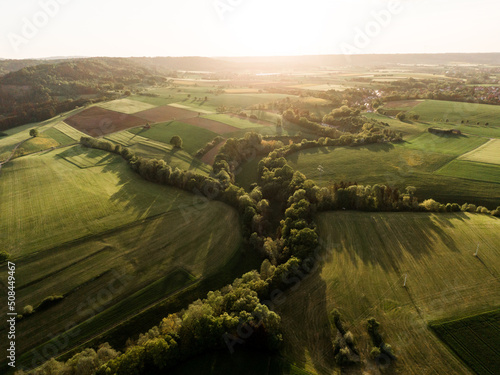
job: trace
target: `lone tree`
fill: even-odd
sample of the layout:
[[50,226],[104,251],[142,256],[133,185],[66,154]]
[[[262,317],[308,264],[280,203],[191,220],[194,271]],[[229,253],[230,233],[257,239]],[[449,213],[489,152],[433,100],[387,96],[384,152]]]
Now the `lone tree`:
[[406,114],[403,112],[399,112],[396,116],[398,120],[403,121],[405,121],[406,117]]
[[183,140],[182,142],[182,138],[176,135],[171,138],[170,143],[172,145],[176,148],[182,148]]
[[31,129],[29,133],[30,136],[33,137],[37,137],[38,135],[39,134],[37,129]]

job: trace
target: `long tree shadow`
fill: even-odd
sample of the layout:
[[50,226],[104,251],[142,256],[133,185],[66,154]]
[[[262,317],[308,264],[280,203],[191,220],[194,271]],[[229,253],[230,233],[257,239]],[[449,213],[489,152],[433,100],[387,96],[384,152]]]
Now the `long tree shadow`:
[[[384,270],[398,273],[402,271],[399,266],[400,260],[406,256],[411,256],[416,261],[433,253],[436,246],[441,243],[452,253],[460,252],[457,242],[446,229],[455,227],[451,220],[469,220],[466,215],[461,213],[453,214],[441,214],[437,215],[424,213],[409,215],[402,213],[383,214],[373,213],[358,214],[354,212],[347,214],[347,220],[340,220],[335,222],[336,232],[341,234],[338,239],[342,245],[335,250],[339,252],[346,251],[355,267],[360,260],[366,265],[379,266]],[[393,229],[387,219],[387,215],[394,215],[406,223],[404,231]],[[320,232],[328,233],[328,227],[320,228]],[[348,235],[354,231],[356,236]]]

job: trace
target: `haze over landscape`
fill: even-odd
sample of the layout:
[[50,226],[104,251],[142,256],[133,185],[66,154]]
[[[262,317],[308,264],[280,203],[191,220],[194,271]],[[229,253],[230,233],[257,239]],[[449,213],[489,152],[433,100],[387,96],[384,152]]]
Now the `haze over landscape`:
[[494,38],[500,34],[500,26],[497,17],[500,12],[500,2],[493,0],[390,0],[334,0],[291,1],[283,0],[194,0],[144,1],[120,0],[103,1],[93,0],[83,1],[28,0],[2,3],[0,15],[0,58],[39,58],[57,56],[259,56],[338,54],[345,53],[342,44],[356,45],[354,41],[359,30],[365,31],[370,22],[378,22],[381,28],[371,25],[372,38],[355,53],[432,53],[455,52],[498,52],[499,47]]

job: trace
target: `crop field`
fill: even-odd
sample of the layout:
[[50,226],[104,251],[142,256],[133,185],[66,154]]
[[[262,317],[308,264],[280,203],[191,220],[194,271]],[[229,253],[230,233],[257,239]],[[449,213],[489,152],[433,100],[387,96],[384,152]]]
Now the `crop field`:
[[113,155],[108,152],[102,150],[96,149],[88,149],[78,145],[77,146],[69,148],[57,153],[57,157],[61,158],[70,163],[80,168],[88,168],[105,165],[111,163],[119,162],[119,159],[114,157]]
[[130,99],[119,99],[108,102],[98,104],[98,107],[123,113],[128,114],[132,114],[138,112],[143,111],[154,108],[154,105]]
[[[140,136],[128,131],[121,132],[112,134],[105,137],[105,139],[129,148],[139,156],[149,158],[153,158],[165,160],[172,168],[176,167],[182,170],[192,170],[201,174],[208,174],[211,170],[210,166],[206,165],[188,153],[186,149],[179,150],[172,147],[169,143],[165,143]],[[195,138],[192,143],[190,139],[187,142],[189,150],[194,149],[193,144],[196,145]]]
[[176,121],[162,123],[153,125],[150,129],[146,129],[138,128],[130,130],[130,133],[136,134],[142,137],[148,138],[168,144],[173,136],[177,135],[181,137],[183,141],[183,149],[188,153],[193,154],[207,143],[214,139],[218,134],[207,129],[192,125]]
[[[142,180],[117,156],[75,146],[68,148],[16,159],[3,167],[0,182],[0,191],[2,198],[2,212],[0,224],[3,248],[15,257],[22,256],[64,243],[74,238],[93,235],[164,211],[180,197],[191,197],[178,190],[165,188]],[[89,159],[85,164],[101,164],[103,158],[108,158],[107,164],[83,169],[63,159],[69,158],[83,164],[85,156]],[[78,215],[71,214],[78,211]]]
[[420,120],[434,126],[433,124],[440,127],[452,129],[455,128],[460,130],[464,133],[474,135],[491,138],[492,137],[500,138],[500,106],[483,104],[430,100],[425,100],[413,107],[409,108],[400,107],[395,109],[390,107],[396,105],[405,105],[400,102],[387,103],[384,107],[394,111],[403,110],[410,110],[420,115]]
[[275,126],[275,124],[269,123],[263,121],[257,120],[253,120],[234,115],[222,114],[215,114],[213,115],[207,115],[202,117],[204,118],[220,122],[234,127],[240,129],[259,128],[265,126]]
[[163,160],[173,168],[177,167],[181,170],[190,170],[200,174],[207,175],[211,172],[211,167],[203,163],[203,162],[184,151],[175,149],[171,146],[163,143],[147,139],[147,140],[134,144],[130,148],[136,155],[148,158],[154,158]]
[[295,97],[290,95],[280,94],[256,93],[258,94],[232,94],[210,95],[208,101],[198,102],[186,101],[181,104],[188,106],[194,111],[198,111],[198,108],[213,111],[219,106],[234,107],[245,109],[254,105],[263,104],[288,97]]
[[73,116],[67,118],[65,122],[76,129],[85,133],[93,137],[98,137],[130,128],[147,124],[146,120],[142,118],[97,107],[91,107]]
[[405,148],[419,150],[426,152],[436,152],[448,155],[458,156],[468,152],[472,149],[479,147],[487,142],[487,139],[478,137],[459,135],[438,135],[426,132],[418,136],[409,140],[405,144]]
[[75,141],[79,141],[82,136],[86,136],[86,134],[79,131],[63,122],[58,122],[53,128],[58,130],[63,133],[67,136],[71,138]]
[[59,146],[58,142],[52,138],[41,133],[38,137],[31,138],[25,142],[16,150],[15,155],[17,157],[21,155],[29,154],[37,152]]
[[[33,123],[20,126],[7,130],[2,131],[8,136],[0,137],[0,160],[6,159],[8,155],[10,155],[15,145],[30,138],[29,130],[36,128],[40,134],[53,127],[54,127],[61,131],[61,126],[65,123],[61,122],[67,117],[75,114],[81,111],[81,109],[77,109],[45,121],[37,123]],[[65,125],[69,128],[79,133],[77,130]],[[64,130],[63,132],[68,135]]]
[[50,128],[46,130],[42,133],[42,136],[46,136],[51,138],[56,141],[59,145],[68,145],[74,143],[75,143],[75,139],[69,136],[65,133],[57,128],[56,129],[57,124],[56,126]]
[[135,115],[144,119],[152,123],[186,119],[198,116],[198,113],[189,110],[183,109],[178,108],[166,105],[168,106],[163,106],[136,113]]
[[[465,214],[327,212],[318,215],[316,220],[323,249],[318,256],[321,260],[320,266],[304,278],[296,290],[288,292],[277,309],[282,315],[285,345],[285,357],[298,366],[314,373],[329,373],[333,372],[332,350],[333,342],[329,327],[329,314],[334,307],[339,310],[347,327],[354,335],[363,358],[367,359],[371,346],[371,341],[367,333],[366,320],[373,316],[381,324],[380,329],[383,339],[393,347],[397,360],[390,364],[394,373],[416,374],[471,374],[466,366],[437,339],[427,324],[432,321],[480,313],[497,309],[500,305],[498,270],[500,266],[500,220],[486,215]],[[472,256],[478,244],[480,244],[478,257]],[[407,274],[407,287],[402,287]]]
[[[490,182],[500,184],[500,165],[472,162],[464,160],[454,160],[437,170],[436,174],[443,176],[447,176],[473,180]],[[500,185],[497,188],[497,197],[500,197]]]
[[[417,195],[421,200],[430,198],[447,203],[473,203],[491,208],[498,207],[499,185],[491,182],[483,182],[482,169],[473,165],[469,166],[482,180],[463,179],[450,173],[450,176],[441,174],[439,170],[457,157],[456,152],[471,150],[485,141],[475,137],[454,139],[450,138],[440,139],[441,145],[424,149],[426,135],[403,144],[375,144],[362,147],[340,147],[318,148],[304,151],[287,156],[292,167],[299,170],[321,185],[326,185],[331,182],[349,181],[367,185],[384,184],[397,187],[404,190],[408,186],[415,186],[417,190]],[[322,170],[318,169],[321,164]]]
[[207,110],[199,108],[195,108],[191,106],[191,107],[187,105],[178,103],[173,103],[169,105],[173,107],[189,110],[194,111],[195,111],[201,114],[212,114],[216,113],[212,110]]
[[[95,150],[67,148],[16,159],[4,167],[0,181],[0,193],[3,198],[0,221],[3,249],[9,252],[16,263],[24,264],[18,269],[17,302],[21,309],[29,304],[36,308],[45,297],[56,295],[65,296],[62,300],[50,308],[38,311],[19,322],[19,353],[24,353],[52,337],[65,331],[65,327],[72,326],[71,345],[77,344],[130,317],[186,285],[212,274],[225,265],[239,248],[240,232],[236,211],[221,203],[213,202],[197,205],[192,195],[180,190],[147,182],[134,173],[119,157],[108,154],[106,163],[102,158],[106,153]],[[29,362],[34,352],[22,357]],[[76,163],[87,164],[87,168],[79,168]],[[218,225],[221,219],[227,224],[223,226]],[[96,161],[99,165],[89,167]]]
[[449,121],[456,123],[461,123],[462,120],[469,120],[469,124],[474,124],[479,121],[483,126],[487,121],[491,127],[496,127],[500,126],[500,121],[499,117],[500,113],[500,107],[493,105],[468,103],[432,100],[426,100],[412,109],[419,114],[420,114],[422,119],[428,121],[433,121],[434,118],[441,119],[449,119]]
[[196,117],[183,120],[184,123],[188,124],[205,129],[209,130],[220,135],[228,133],[233,133],[239,130],[239,129],[229,125],[216,121],[200,117]]
[[474,150],[459,157],[460,160],[463,160],[475,162],[479,162],[500,165],[500,139],[493,139],[488,142],[482,146]]
[[434,322],[429,325],[436,333],[461,359],[473,369],[476,374],[483,375],[495,374],[500,366],[500,310],[490,312],[451,321],[438,322]]

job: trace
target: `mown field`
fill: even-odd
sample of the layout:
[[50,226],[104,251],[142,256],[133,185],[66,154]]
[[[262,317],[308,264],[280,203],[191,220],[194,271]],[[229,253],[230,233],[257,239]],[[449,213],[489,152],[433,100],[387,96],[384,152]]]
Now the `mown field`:
[[[498,271],[500,264],[500,220],[486,215],[467,214],[327,212],[318,215],[316,219],[323,250],[317,255],[321,266],[305,276],[296,274],[302,280],[296,290],[288,292],[278,305],[283,321],[285,346],[285,357],[296,365],[313,373],[326,374],[334,371],[332,352],[333,341],[330,332],[329,313],[336,307],[341,313],[348,329],[354,334],[363,359],[367,358],[372,345],[366,329],[366,320],[374,316],[381,324],[380,329],[383,339],[393,347],[397,358],[385,372],[411,374],[471,374],[470,370],[439,340],[428,326],[429,322],[442,319],[451,319],[493,310],[500,306]],[[375,365],[369,361],[363,369],[369,373],[379,373]],[[472,255],[480,244],[478,258]],[[407,274],[407,288],[402,287]]]
[[488,142],[482,146],[474,150],[459,157],[460,160],[465,160],[469,161],[486,163],[491,164],[500,164],[500,139],[493,139]]
[[109,102],[101,103],[97,105],[102,108],[124,113],[128,114],[132,114],[138,112],[150,109],[155,107],[154,105],[135,100],[129,99],[120,99]]
[[154,184],[147,183],[138,178],[120,158],[100,150],[89,150],[77,146],[67,149],[61,149],[16,159],[3,167],[0,182],[0,194],[2,198],[2,215],[0,219],[0,229],[3,234],[3,248],[15,257],[22,256],[56,246],[77,237],[89,236],[163,212],[178,200],[190,196],[180,191],[168,189]]
[[[201,202],[187,192],[147,182],[140,178],[118,157],[102,151],[68,148],[15,159],[3,168],[0,180],[0,195],[2,199],[2,214],[0,218],[0,230],[3,234],[2,244],[17,265],[17,305],[21,314],[24,307],[30,305],[35,308],[35,313],[18,322],[18,357],[26,364],[39,354],[47,359],[89,339],[132,317],[188,285],[217,273],[236,255],[241,240],[237,212],[220,202]],[[47,309],[36,310],[44,298],[61,294],[64,299]],[[43,343],[59,335],[60,340],[68,339],[69,343],[53,352],[53,345]]]
[[[176,149],[168,143],[165,143],[144,137],[138,134],[143,134],[139,131],[137,135],[128,131],[121,132],[112,134],[105,137],[105,139],[129,148],[139,156],[164,160],[173,168],[177,167],[182,170],[191,170],[201,174],[210,174],[211,167],[203,163],[188,153],[186,149]],[[196,146],[202,142],[188,141],[188,150],[195,150]],[[152,136],[156,138],[163,138],[153,131]],[[172,138],[167,136],[168,141]]]
[[431,126],[437,126],[445,128],[454,128],[459,129],[464,133],[486,137],[500,137],[500,106],[481,104],[431,100],[425,100],[423,101],[401,101],[388,103],[383,107],[391,112],[404,111],[412,111],[420,115],[420,121],[426,122]]
[[136,134],[142,137],[148,138],[168,144],[173,136],[177,135],[181,137],[183,141],[183,149],[188,153],[193,154],[201,148],[205,146],[205,144],[213,140],[218,134],[207,129],[205,129],[177,121],[173,121],[154,125],[149,129],[136,128],[130,130],[130,133]]
[[488,140],[480,137],[443,137],[427,133],[423,133],[401,144],[376,144],[360,147],[340,147],[316,148],[289,155],[288,160],[292,167],[299,170],[322,186],[330,182],[351,181],[360,184],[384,184],[404,189],[408,186],[416,186],[419,199],[432,198],[442,202],[473,203],[493,208],[497,208],[500,188],[495,177],[500,171],[497,166],[493,166],[487,171],[478,164],[470,164],[468,173],[456,168],[445,173],[448,163],[456,163],[455,158],[484,144]]
[[500,310],[494,311],[467,317],[451,321],[437,322],[433,322],[429,325],[436,333],[450,348],[458,356],[479,375],[492,375],[496,373],[500,367]]

